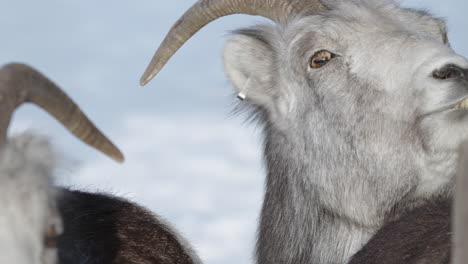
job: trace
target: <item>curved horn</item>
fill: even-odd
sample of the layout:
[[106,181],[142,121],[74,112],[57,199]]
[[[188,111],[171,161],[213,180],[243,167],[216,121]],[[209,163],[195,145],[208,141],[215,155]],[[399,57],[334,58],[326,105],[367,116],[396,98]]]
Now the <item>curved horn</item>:
[[465,141],[460,144],[459,151],[458,165],[457,169],[455,195],[454,203],[452,209],[452,230],[454,230],[452,238],[452,258],[454,264],[460,264],[465,263],[468,258],[468,237],[468,211],[465,203],[466,203],[468,196],[468,141]]
[[158,49],[140,80],[140,85],[145,85],[155,76],[178,49],[192,36],[203,27],[209,23],[221,17],[233,14],[246,14],[263,16],[279,23],[284,23],[291,17],[303,12],[319,11],[327,8],[318,0],[201,0],[196,3],[175,23]]
[[119,162],[123,162],[124,158],[122,154],[117,147],[101,133],[72,100],[56,85],[42,74],[31,67],[21,64],[12,63],[0,68],[0,146],[4,144],[11,115],[18,106],[25,102],[30,102],[39,106],[45,110],[59,121],[70,131],[82,141],[99,150],[113,159]]

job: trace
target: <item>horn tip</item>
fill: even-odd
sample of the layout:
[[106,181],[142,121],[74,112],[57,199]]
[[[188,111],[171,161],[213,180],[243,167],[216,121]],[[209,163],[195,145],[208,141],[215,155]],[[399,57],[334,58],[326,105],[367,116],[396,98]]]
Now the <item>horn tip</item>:
[[143,77],[141,78],[139,84],[140,82],[140,86],[145,86],[149,81],[150,80],[145,80]]
[[110,142],[106,142],[108,143],[103,146],[98,147],[94,146],[104,154],[115,161],[119,163],[123,163],[125,160],[125,158],[120,149]]
[[121,152],[117,150],[116,152],[112,153],[109,154],[109,155],[112,159],[118,163],[123,163],[125,161],[125,157],[124,156]]
[[149,71],[146,71],[143,75],[140,80],[140,84],[141,86],[145,86],[147,84],[153,79],[156,74],[157,73],[153,73]]

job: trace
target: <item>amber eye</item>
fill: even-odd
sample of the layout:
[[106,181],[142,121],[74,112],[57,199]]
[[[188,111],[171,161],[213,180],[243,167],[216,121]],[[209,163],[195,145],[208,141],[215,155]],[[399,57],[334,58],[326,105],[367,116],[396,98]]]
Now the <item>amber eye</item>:
[[46,233],[44,235],[44,244],[45,248],[50,248],[48,249],[56,248],[57,246],[58,232],[57,234],[56,228],[53,224],[52,226],[50,226]]
[[334,54],[330,52],[325,50],[321,50],[321,51],[316,52],[311,59],[310,63],[310,67],[315,69],[320,68],[327,64],[330,60],[336,57],[336,54]]

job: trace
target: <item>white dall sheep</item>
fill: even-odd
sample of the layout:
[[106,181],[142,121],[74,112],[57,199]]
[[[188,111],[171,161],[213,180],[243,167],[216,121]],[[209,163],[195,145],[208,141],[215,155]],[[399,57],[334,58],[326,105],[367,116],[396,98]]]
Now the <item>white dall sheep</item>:
[[220,17],[237,13],[265,16],[277,23],[235,31],[236,36],[227,43],[224,54],[225,71],[237,91],[263,126],[264,140],[264,157],[267,173],[265,196],[259,225],[256,260],[260,264],[344,263],[367,242],[378,229],[407,210],[437,197],[450,197],[453,190],[458,146],[468,132],[468,115],[466,99],[468,95],[468,61],[453,51],[448,44],[444,21],[421,11],[399,7],[395,2],[388,0],[350,0],[346,1],[294,0],[199,0],[175,23],[157,51],[141,80],[143,85],[150,81],[181,46],[202,27]]

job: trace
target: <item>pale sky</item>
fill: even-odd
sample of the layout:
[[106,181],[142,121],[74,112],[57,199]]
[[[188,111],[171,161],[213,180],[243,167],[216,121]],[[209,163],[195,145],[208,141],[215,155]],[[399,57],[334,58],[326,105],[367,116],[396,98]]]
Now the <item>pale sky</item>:
[[[1,49],[0,64],[15,61],[27,63],[39,69],[62,87],[84,110],[95,123],[119,146],[126,156],[125,164],[117,164],[79,142],[41,110],[31,106],[23,106],[15,116],[13,128],[15,132],[30,129],[50,137],[58,149],[67,156],[58,172],[60,184],[80,189],[104,191],[124,196],[145,206],[171,223],[189,240],[206,264],[228,264],[251,263],[254,250],[256,226],[263,194],[264,173],[261,163],[261,149],[258,128],[244,123],[242,117],[233,117],[230,113],[235,97],[232,93],[232,88],[222,71],[221,58],[222,48],[230,30],[267,21],[263,18],[239,15],[223,18],[209,25],[187,43],[148,86],[140,88],[138,81],[157,47],[171,26],[184,11],[193,4],[195,0],[150,1],[70,0],[14,1],[0,0]],[[447,19],[452,47],[461,55],[468,56],[467,18],[468,0],[447,0],[443,2],[432,0],[407,0],[402,2],[405,6],[428,9],[434,14]]]

